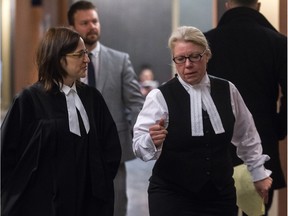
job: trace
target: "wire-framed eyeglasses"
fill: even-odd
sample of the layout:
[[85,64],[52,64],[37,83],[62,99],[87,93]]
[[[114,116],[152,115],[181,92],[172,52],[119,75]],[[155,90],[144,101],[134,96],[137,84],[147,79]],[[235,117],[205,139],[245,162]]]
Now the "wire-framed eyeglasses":
[[206,48],[202,53],[198,54],[192,54],[189,56],[188,57],[184,56],[178,56],[173,58],[173,61],[177,64],[181,64],[185,63],[187,59],[191,62],[199,62],[204,55],[207,50]]
[[78,52],[75,52],[66,54],[66,56],[74,56],[80,58],[84,58],[85,54],[88,55],[88,51],[89,50],[85,49]]

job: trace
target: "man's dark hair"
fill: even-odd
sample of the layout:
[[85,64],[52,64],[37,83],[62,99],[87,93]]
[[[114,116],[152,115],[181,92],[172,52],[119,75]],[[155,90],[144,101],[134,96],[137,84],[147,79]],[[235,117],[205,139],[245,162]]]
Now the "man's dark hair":
[[79,1],[71,5],[70,9],[68,11],[67,16],[68,20],[68,24],[74,26],[74,14],[79,10],[87,10],[92,9],[96,10],[96,8],[94,4],[88,1]]
[[257,3],[259,1],[257,0],[231,0],[234,2],[240,5],[244,6],[248,6],[248,7]]

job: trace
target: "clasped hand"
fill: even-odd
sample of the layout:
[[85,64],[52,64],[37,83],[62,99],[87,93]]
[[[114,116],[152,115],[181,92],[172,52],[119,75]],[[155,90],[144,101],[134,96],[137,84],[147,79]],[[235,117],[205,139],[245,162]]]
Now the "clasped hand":
[[268,202],[268,194],[270,187],[271,189],[272,183],[273,181],[271,177],[270,177],[254,182],[254,187],[255,185],[256,190],[261,197],[263,198],[265,204],[266,203]]
[[158,148],[161,146],[165,139],[168,132],[165,128],[164,125],[164,121],[165,121],[162,117],[157,123],[153,125],[149,128],[149,132],[155,146]]

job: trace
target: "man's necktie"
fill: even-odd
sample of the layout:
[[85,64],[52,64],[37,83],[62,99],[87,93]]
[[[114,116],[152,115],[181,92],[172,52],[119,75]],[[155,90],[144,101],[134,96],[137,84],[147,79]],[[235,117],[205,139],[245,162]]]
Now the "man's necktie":
[[92,62],[92,55],[94,54],[90,53],[89,54],[90,63],[89,61],[88,65],[88,85],[95,87],[96,87],[95,69],[95,68]]

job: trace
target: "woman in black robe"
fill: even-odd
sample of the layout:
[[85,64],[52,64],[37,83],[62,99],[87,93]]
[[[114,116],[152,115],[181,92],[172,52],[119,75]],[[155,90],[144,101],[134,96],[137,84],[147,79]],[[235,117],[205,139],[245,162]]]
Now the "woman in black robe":
[[84,43],[79,34],[67,28],[61,27],[49,29],[40,44],[37,54],[37,63],[39,74],[38,82],[24,89],[20,94],[16,96],[1,126],[1,210],[2,216],[67,216],[82,216],[113,215],[113,204],[114,200],[113,181],[117,171],[121,155],[121,149],[116,127],[104,100],[100,93],[94,88],[81,83],[79,79],[86,76],[89,60]]

